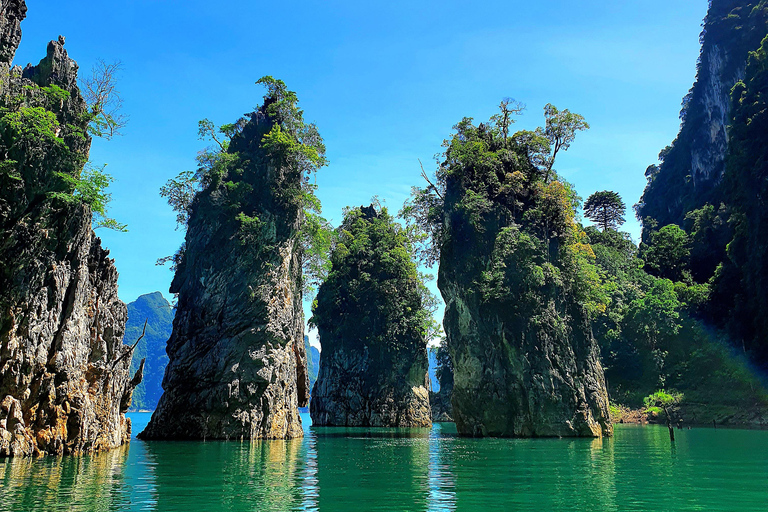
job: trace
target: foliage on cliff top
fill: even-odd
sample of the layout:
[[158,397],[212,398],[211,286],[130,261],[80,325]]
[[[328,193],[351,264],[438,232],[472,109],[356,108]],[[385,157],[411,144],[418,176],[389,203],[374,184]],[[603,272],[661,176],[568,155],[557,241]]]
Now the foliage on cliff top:
[[[234,123],[217,127],[208,118],[199,122],[199,137],[214,143],[200,152],[197,157],[198,166],[195,171],[185,171],[167,182],[160,191],[177,214],[177,225],[186,227],[194,210],[200,206],[202,198],[215,202],[226,223],[235,225],[235,235],[243,245],[259,251],[268,251],[278,238],[298,236],[301,245],[305,292],[310,293],[328,271],[327,255],[330,245],[330,227],[321,214],[321,205],[315,194],[316,185],[311,182],[312,175],[327,163],[324,143],[314,124],[305,122],[303,110],[299,109],[297,94],[287,89],[285,82],[266,75],[256,82],[267,89],[263,104],[250,114]],[[183,262],[184,246],[175,256],[161,259],[161,263],[172,259],[175,267]],[[298,232],[294,232],[296,218],[298,218]]]
[[508,105],[502,102],[499,113],[488,122],[475,125],[469,117],[454,126],[454,134],[444,142],[443,160],[433,178],[423,174],[428,184],[423,188],[414,188],[401,213],[411,229],[422,233],[425,242],[420,248],[420,256],[428,265],[437,261],[446,244],[462,229],[493,236],[493,245],[489,248],[490,262],[476,285],[485,302],[528,311],[547,301],[541,295],[549,296],[554,290],[563,290],[572,294],[588,315],[604,310],[604,299],[598,274],[593,264],[594,255],[575,216],[580,199],[571,185],[558,177],[554,169],[555,156],[569,147],[578,131],[589,127],[580,115],[548,105],[545,109],[545,127],[532,131],[519,131],[509,136],[509,127],[515,121],[507,113]]
[[[41,86],[29,80],[19,91],[6,90],[0,102],[0,183],[5,191],[14,196],[5,200],[18,201],[20,193],[30,202],[43,195],[65,204],[82,203],[89,205],[93,213],[93,226],[125,231],[126,227],[108,216],[107,211],[111,196],[106,190],[114,180],[109,174],[86,163],[90,141],[87,134],[104,135],[102,131],[96,128],[102,106],[81,99],[76,87],[72,93],[54,84]],[[114,89],[115,77],[113,73],[108,76],[95,72],[93,78],[109,89],[101,92],[99,101],[113,101],[117,95]],[[112,114],[119,117],[120,103],[112,106]]]
[[429,337],[434,334],[435,326],[432,317],[436,301],[424,284],[424,278],[418,271],[415,261],[413,245],[406,230],[392,218],[385,207],[378,209],[372,206],[346,209],[341,226],[334,231],[330,273],[319,289],[310,322],[319,328],[323,350],[333,350],[338,347],[361,350],[365,347],[391,356],[404,349],[408,353],[425,349]]

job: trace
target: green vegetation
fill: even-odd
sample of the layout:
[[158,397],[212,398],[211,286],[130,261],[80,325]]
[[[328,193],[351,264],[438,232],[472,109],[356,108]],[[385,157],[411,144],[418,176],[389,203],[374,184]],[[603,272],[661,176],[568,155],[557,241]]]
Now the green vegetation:
[[[685,393],[687,400],[680,406],[688,421],[699,422],[737,418],[747,422],[755,413],[768,405],[768,397],[746,361],[735,354],[716,332],[705,328],[699,319],[701,309],[708,301],[710,286],[691,282],[685,265],[655,265],[644,262],[628,234],[610,230],[601,232],[596,227],[586,227],[586,231],[601,275],[602,287],[608,298],[606,310],[595,318],[593,328],[601,349],[611,399],[635,409],[643,406],[644,398],[660,388],[674,388]],[[680,243],[679,228],[671,226],[672,236],[654,238],[666,248],[661,250],[653,244],[640,246],[645,254],[668,256],[669,262],[680,260],[669,256],[685,244]],[[683,269],[678,274],[682,280],[674,281],[654,274],[659,269]]]
[[[547,105],[545,109],[545,127],[532,131],[519,131],[509,136],[509,127],[515,121],[509,113],[520,113],[521,108],[509,110],[509,101],[501,103],[501,113],[492,117],[489,123],[474,125],[471,118],[465,118],[455,126],[453,136],[444,142],[444,158],[433,179],[424,174],[427,184],[426,188],[414,188],[411,197],[400,213],[412,230],[420,234],[422,243],[418,253],[423,262],[432,265],[437,259],[450,236],[468,236],[460,231],[467,229],[481,233],[493,230],[495,241],[492,246],[491,267],[484,272],[478,285],[485,304],[516,310],[535,311],[561,292],[573,296],[589,315],[605,308],[591,248],[585,243],[585,234],[575,220],[580,200],[570,184],[559,178],[554,170],[555,157],[570,146],[577,132],[588,127],[582,116]],[[450,233],[444,224],[448,201],[468,219],[469,226],[456,225]]]
[[[24,193],[30,202],[41,196],[49,197],[59,204],[69,205],[82,203],[88,205],[93,213],[93,227],[126,231],[126,226],[109,217],[107,211],[111,196],[106,190],[115,179],[103,171],[106,165],[98,169],[86,163],[90,142],[86,133],[108,136],[98,125],[103,122],[105,105],[110,105],[110,120],[121,119],[121,128],[126,122],[120,115],[121,103],[115,87],[115,69],[106,74],[97,71],[85,84],[98,82],[101,88],[98,99],[86,94],[86,98],[97,102],[83,104],[76,90],[74,99],[72,93],[56,85],[42,86],[34,84],[24,86],[19,95],[5,94],[0,102],[0,184],[9,193]],[[72,113],[82,109],[82,115]],[[115,123],[110,132],[118,128]]]
[[587,200],[584,205],[584,215],[601,227],[603,231],[610,229],[615,230],[625,222],[624,215],[627,208],[618,193],[611,191],[594,192]]
[[[289,219],[300,216],[298,231],[304,276],[304,292],[310,295],[329,270],[328,254],[331,242],[330,226],[322,216],[320,202],[314,193],[317,186],[311,182],[311,176],[327,163],[324,145],[315,125],[305,122],[296,94],[288,89],[283,81],[266,76],[257,81],[267,89],[263,105],[247,117],[217,128],[212,121],[205,119],[199,122],[199,138],[213,143],[198,154],[196,171],[184,171],[161,187],[160,193],[177,214],[177,226],[186,228],[193,210],[198,207],[202,197],[215,201],[226,217],[225,221],[236,226],[234,234],[243,246],[252,247],[260,251],[269,251],[277,237],[292,233],[297,226],[283,224]],[[159,265],[171,260],[174,270],[183,263],[184,250],[183,246],[175,255],[158,260]]]
[[[768,272],[768,227],[768,218],[761,198],[766,194],[766,150],[768,146],[765,89],[768,83],[768,2],[764,0],[738,2],[712,1],[705,21],[697,82],[683,101],[681,130],[676,140],[660,153],[660,165],[648,167],[648,185],[635,211],[644,224],[642,254],[647,270],[654,275],[685,283],[697,298],[688,297],[687,302],[700,302],[691,312],[700,321],[721,333],[712,336],[728,338],[730,344],[758,365],[768,365],[768,347],[764,334],[768,329]],[[729,87],[747,63],[743,80],[737,81],[731,91],[728,134],[714,132],[708,116],[724,107],[711,107],[707,84]],[[707,174],[697,171],[702,161],[706,163]],[[725,149],[725,162],[718,160]],[[709,60],[714,58],[719,59],[714,67]]]
[[684,395],[673,391],[668,392],[662,389],[655,392],[644,399],[644,403],[646,408],[649,412],[656,409],[659,409],[664,412],[667,426],[669,430],[670,440],[674,442],[674,429],[672,416],[675,410],[683,400]]
[[375,355],[372,360],[397,362],[397,358],[425,351],[427,342],[434,333],[435,327],[432,315],[436,307],[436,299],[424,285],[424,276],[418,272],[415,261],[413,244],[406,230],[392,218],[385,207],[372,206],[346,209],[341,226],[333,232],[333,246],[330,272],[320,287],[312,309],[313,315],[309,323],[319,329],[323,350],[362,350],[365,346]]

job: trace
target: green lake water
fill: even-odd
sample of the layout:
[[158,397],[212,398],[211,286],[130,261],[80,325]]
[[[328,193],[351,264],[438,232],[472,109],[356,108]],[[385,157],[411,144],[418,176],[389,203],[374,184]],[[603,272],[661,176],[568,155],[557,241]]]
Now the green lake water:
[[[144,442],[134,439],[129,446],[97,456],[0,460],[0,511],[272,511],[295,510],[347,511],[519,511],[582,510],[586,511],[705,510],[742,511],[768,510],[768,431],[698,429],[677,431],[677,441],[671,446],[665,427],[618,426],[613,439],[539,439],[527,440],[457,438],[453,424],[437,424],[431,429],[355,429],[306,427],[302,440],[253,442]],[[150,414],[133,413],[134,434],[144,427]],[[302,415],[307,426],[309,415]]]

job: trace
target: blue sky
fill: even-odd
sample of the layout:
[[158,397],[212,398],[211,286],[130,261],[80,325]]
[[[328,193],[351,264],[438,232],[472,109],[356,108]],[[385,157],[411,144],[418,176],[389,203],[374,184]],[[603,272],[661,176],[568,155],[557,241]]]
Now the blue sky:
[[[174,253],[184,238],[175,228],[175,216],[157,192],[163,183],[181,171],[193,169],[195,155],[205,144],[197,139],[197,120],[208,117],[218,124],[230,122],[257,106],[264,91],[253,83],[267,73],[283,80],[298,94],[307,119],[316,123],[326,142],[330,164],[316,176],[325,216],[338,224],[343,206],[366,204],[376,194],[395,212],[419,179],[418,158],[429,167],[454,124],[466,115],[483,121],[493,114],[501,98],[513,97],[529,107],[516,126],[530,129],[543,123],[542,107],[548,102],[584,115],[593,128],[579,135],[569,151],[560,157],[555,167],[586,197],[596,190],[610,189],[619,192],[629,206],[637,202],[645,183],[644,170],[678,134],[680,101],[694,81],[700,23],[706,12],[707,0],[585,1],[548,0],[468,2],[464,1],[310,2],[127,0],[122,2],[27,0],[28,18],[22,23],[23,39],[15,64],[37,63],[44,55],[47,42],[63,34],[70,55],[86,73],[97,59],[123,61],[119,86],[130,122],[121,138],[94,141],[90,159],[115,176],[111,214],[130,228],[127,234],[97,231],[115,259],[120,276],[119,294],[126,303],[157,289],[167,295],[172,272],[154,264],[157,258]],[[640,226],[629,213],[626,228],[637,238]]]

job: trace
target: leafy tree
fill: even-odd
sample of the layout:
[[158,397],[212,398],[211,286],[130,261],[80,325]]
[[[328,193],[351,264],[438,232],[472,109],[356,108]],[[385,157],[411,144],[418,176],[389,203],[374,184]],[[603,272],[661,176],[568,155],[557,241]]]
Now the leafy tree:
[[561,111],[551,104],[547,104],[544,109],[546,122],[544,130],[544,134],[549,142],[551,149],[551,155],[548,161],[545,181],[548,181],[553,169],[556,156],[561,151],[566,151],[575,139],[576,132],[586,130],[590,128],[589,124],[585,120],[583,116],[570,112],[567,108]]
[[604,232],[610,229],[617,230],[625,221],[624,215],[627,208],[618,193],[611,191],[600,191],[590,195],[584,205],[585,216],[601,227]]
[[58,173],[59,177],[67,184],[66,192],[55,192],[50,195],[68,202],[78,201],[90,205],[93,215],[93,229],[104,228],[111,229],[121,232],[127,232],[127,226],[118,222],[107,215],[108,206],[111,200],[111,194],[105,191],[114,180],[112,176],[104,172],[106,163],[100,170],[87,165],[78,178],[66,173]]
[[652,357],[659,383],[664,386],[666,377],[664,373],[665,360],[668,354],[666,341],[675,336],[681,328],[680,317],[680,311],[683,305],[680,301],[672,282],[665,279],[656,279],[644,294],[630,303],[623,321],[623,330],[636,347],[648,354]]
[[673,281],[690,280],[688,269],[690,255],[689,238],[686,232],[677,225],[670,224],[650,234],[650,244],[642,248],[642,256],[646,263],[646,268],[652,275]]
[[665,414],[666,420],[666,424],[669,430],[670,439],[673,443],[675,441],[672,417],[674,411],[684,399],[684,394],[671,391],[668,392],[662,389],[648,396],[643,400],[647,409],[660,408]]

